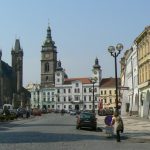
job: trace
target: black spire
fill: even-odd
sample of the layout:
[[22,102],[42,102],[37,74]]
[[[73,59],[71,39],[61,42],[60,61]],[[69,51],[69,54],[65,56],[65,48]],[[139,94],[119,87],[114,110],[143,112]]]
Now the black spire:
[[48,24],[47,33],[46,39],[43,46],[46,46],[47,48],[47,46],[52,48],[56,50],[55,42],[52,40],[51,33],[51,29],[49,25]]
[[98,58],[96,57],[94,66],[92,67],[96,69],[96,68],[99,69],[101,68],[99,64]]
[[22,51],[20,44],[20,40],[18,39],[16,39],[14,49],[14,51],[19,52],[17,51]]
[[50,26],[48,26],[47,33],[47,37],[46,38],[47,40],[51,40],[52,39],[51,36],[51,31]]
[[56,70],[58,71],[62,71],[63,69],[61,65],[61,61],[60,60],[57,62],[57,66]]

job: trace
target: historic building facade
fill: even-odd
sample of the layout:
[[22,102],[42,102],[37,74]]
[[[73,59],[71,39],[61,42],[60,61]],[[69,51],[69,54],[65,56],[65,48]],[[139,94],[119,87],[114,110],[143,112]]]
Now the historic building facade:
[[137,46],[137,52],[138,70],[138,82],[139,94],[139,98],[140,108],[139,106],[140,115],[141,117],[150,118],[150,26],[149,26],[144,29],[144,31],[135,39],[135,43]]
[[51,35],[51,31],[50,26],[48,26],[47,33],[46,41],[45,39],[43,46],[42,44],[41,57],[41,87],[45,88],[54,86],[55,78],[55,74],[57,62],[57,50],[55,44],[55,43],[52,39]]
[[[39,84],[30,84],[26,87],[31,93],[31,108],[34,108],[39,106],[39,108],[52,109],[56,109],[60,110],[63,109],[67,110],[72,109],[84,110],[82,109],[92,110],[93,108],[93,98],[94,100],[94,106],[96,111],[98,109],[99,97],[99,84],[101,80],[101,68],[99,64],[98,60],[96,57],[95,63],[92,70],[92,77],[78,78],[68,78],[68,77],[65,72],[61,65],[61,61],[58,61],[55,74],[55,86],[50,87],[46,88],[42,88]],[[92,79],[96,80],[93,84]],[[93,86],[94,88],[94,96],[93,93]]]
[[23,51],[21,48],[19,39],[16,39],[14,49],[13,47],[11,52],[12,56],[12,67],[3,61],[2,60],[2,50],[0,53],[0,105],[2,108],[3,104],[11,104],[15,107],[24,106],[25,108],[28,104],[29,106],[30,97],[30,93],[24,88],[23,87]]
[[125,52],[123,57],[120,62],[121,64],[121,86],[125,88],[121,90],[122,104],[122,115],[130,114],[131,115],[135,114],[137,115],[139,110],[139,106],[138,91],[138,76],[137,59],[137,47],[134,43],[133,46]]
[[[108,108],[107,109],[111,108],[115,108],[116,106],[116,85],[115,80],[116,82],[115,78],[109,77],[111,78],[102,78],[102,80],[101,80],[99,88],[100,92],[100,98],[99,98],[101,102],[101,106],[104,108]],[[120,96],[120,92],[118,90],[118,106],[121,106]],[[120,86],[120,78],[118,78],[118,82]]]
[[[72,109],[84,110],[82,109],[91,110],[93,109],[93,106],[97,111],[101,99],[103,102],[103,108],[106,107],[115,107],[115,79],[113,78],[103,78],[102,80],[102,70],[97,57],[95,60],[95,62],[92,68],[91,77],[84,77],[68,78],[67,74],[66,73],[61,64],[61,61],[57,61],[57,52],[55,44],[51,37],[51,31],[49,26],[48,25],[47,33],[47,37],[42,47],[41,56],[41,84],[36,84],[32,83],[27,86],[27,88],[31,93],[31,108],[38,108],[43,109],[41,108],[50,109],[56,109],[60,110],[63,109],[67,110]],[[105,96],[105,90],[107,90],[107,94]]]

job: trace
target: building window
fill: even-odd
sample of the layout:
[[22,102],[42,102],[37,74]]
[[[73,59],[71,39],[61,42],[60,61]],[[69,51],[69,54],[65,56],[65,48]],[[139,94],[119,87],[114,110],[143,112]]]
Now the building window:
[[92,99],[91,95],[90,97],[89,95],[89,101],[93,100]]
[[104,100],[105,104],[107,102],[105,98]]
[[101,91],[101,95],[103,95],[103,91]]
[[109,92],[110,96],[112,93],[110,89]]
[[79,100],[79,96],[75,96],[75,100]]
[[106,89],[104,92],[105,96],[106,94]]
[[110,99],[110,104],[112,104],[112,99]]
[[72,105],[69,105],[69,109],[72,109]]
[[71,89],[68,89],[68,93],[71,93]]
[[66,107],[66,105],[64,105],[64,110]]
[[48,105],[48,108],[50,108],[50,105]]
[[66,101],[66,97],[64,97],[64,103]]
[[78,85],[80,84],[76,83],[76,87],[80,86]]
[[80,89],[78,87],[78,93],[80,93]]
[[90,110],[92,108],[90,104],[89,107]]
[[97,96],[96,97],[95,95],[94,100],[97,101]]
[[84,96],[84,101],[86,101],[86,96]]
[[66,89],[64,89],[64,93],[66,93]]
[[57,89],[57,93],[60,93],[60,89]]
[[86,88],[84,88],[84,93],[86,93]]
[[68,99],[70,102],[72,100],[71,96],[69,96]]
[[92,92],[91,88],[89,88],[89,92]]
[[95,109],[97,109],[97,105],[95,105]]
[[49,62],[45,63],[45,72],[49,72],[49,63],[47,63]]
[[61,79],[57,78],[57,82],[60,82],[60,80]]
[[46,81],[48,81],[48,76],[46,76]]

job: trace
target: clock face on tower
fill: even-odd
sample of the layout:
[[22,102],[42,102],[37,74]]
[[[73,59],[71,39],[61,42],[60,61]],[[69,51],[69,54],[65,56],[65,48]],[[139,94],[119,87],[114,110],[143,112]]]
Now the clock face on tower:
[[58,71],[57,76],[60,76],[60,73]]
[[94,74],[97,74],[97,72],[98,71],[94,70]]
[[45,54],[45,58],[49,58],[49,54]]

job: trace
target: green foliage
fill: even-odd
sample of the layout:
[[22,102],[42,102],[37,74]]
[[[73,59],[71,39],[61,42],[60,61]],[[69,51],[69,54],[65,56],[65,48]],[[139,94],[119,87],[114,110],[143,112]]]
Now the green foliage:
[[6,121],[13,120],[17,118],[16,114],[12,114],[6,115],[0,114],[0,121]]

